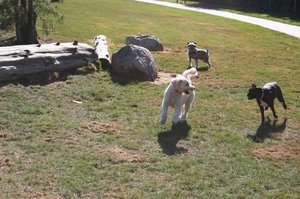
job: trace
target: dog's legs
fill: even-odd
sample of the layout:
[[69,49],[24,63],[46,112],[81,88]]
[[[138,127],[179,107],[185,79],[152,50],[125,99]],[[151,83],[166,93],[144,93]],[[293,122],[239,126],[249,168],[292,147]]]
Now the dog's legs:
[[167,115],[168,107],[163,107],[162,109],[162,113],[160,121],[161,125],[162,124],[166,123],[167,119]]
[[196,69],[199,70],[198,61],[198,59],[195,59]]
[[285,101],[283,97],[283,95],[280,87],[278,85],[277,89],[278,93],[277,91],[277,97],[278,101],[280,101],[283,105],[283,107],[286,111],[287,107]]
[[261,106],[259,106],[261,114],[261,123],[264,123],[265,119],[264,114],[264,108]]
[[278,119],[278,117],[275,111],[274,104],[270,104],[270,107],[272,111],[273,115],[275,119]]
[[258,99],[256,99],[258,105],[260,109],[261,115],[261,123],[264,123],[265,119],[264,114],[264,107],[261,105],[261,101]]
[[172,123],[176,124],[178,121],[181,111],[181,107],[179,106],[175,106],[175,109],[172,120]]
[[208,68],[212,67],[211,66],[210,57],[209,59],[210,55],[209,57],[209,51],[207,48],[206,59],[206,63],[208,64]]
[[260,105],[260,103],[259,99],[257,99],[257,103],[259,107],[261,114],[261,123],[264,123],[265,119],[264,114],[264,107]]
[[185,121],[186,120],[185,117],[186,119],[185,114],[186,116],[185,111],[185,106],[186,108],[185,103],[182,107],[180,116],[179,117],[179,121]]
[[189,58],[189,64],[187,69],[190,69],[192,66],[192,61],[190,57]]
[[208,67],[209,69],[211,67],[211,63],[209,59],[208,61],[207,65],[208,63]]
[[187,114],[189,111],[191,107],[191,105],[194,99],[194,96],[191,96],[187,102],[186,102],[182,111],[182,115],[180,116],[180,120],[182,121],[186,121],[187,115]]
[[186,121],[187,114],[190,108],[190,104],[186,103],[188,104],[185,104],[183,109],[182,112],[181,116],[180,117],[180,121]]
[[170,84],[164,93],[164,95],[162,105],[162,110],[160,122],[162,124],[166,123],[168,114],[168,110],[169,104],[168,104],[170,97],[169,91],[170,89]]

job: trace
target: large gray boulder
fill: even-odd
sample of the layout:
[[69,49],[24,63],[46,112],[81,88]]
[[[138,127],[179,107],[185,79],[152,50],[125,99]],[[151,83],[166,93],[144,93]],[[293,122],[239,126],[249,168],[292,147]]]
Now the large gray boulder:
[[157,77],[157,71],[154,59],[150,51],[143,47],[138,46],[134,45],[128,45],[123,47],[112,55],[112,66],[111,64],[112,70],[111,69],[112,75],[116,76],[122,79],[133,81],[154,81]]
[[163,46],[161,42],[157,37],[148,35],[131,35],[126,37],[126,45],[130,45],[131,44],[141,46],[148,49],[148,50],[153,51],[163,51]]

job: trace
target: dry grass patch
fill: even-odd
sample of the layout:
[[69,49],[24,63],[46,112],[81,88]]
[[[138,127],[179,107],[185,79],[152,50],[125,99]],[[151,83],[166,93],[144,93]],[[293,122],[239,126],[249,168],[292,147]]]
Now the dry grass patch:
[[[257,157],[263,158],[278,159],[287,159],[300,160],[300,148],[299,143],[300,139],[299,136],[290,132],[290,129],[287,129],[280,137],[278,140],[282,143],[265,147],[257,147],[251,150],[252,154]],[[274,140],[276,140],[276,137],[273,137]]]
[[159,72],[158,72],[158,77],[154,80],[156,81],[152,82],[153,84],[158,85],[170,83],[171,79],[176,77],[176,73]]
[[5,95],[2,93],[0,93],[0,102],[4,101],[5,99]]
[[260,157],[265,157],[273,159],[291,159],[300,160],[300,147],[298,146],[289,146],[285,144],[278,144],[280,145],[269,146],[271,147],[257,148],[253,149],[252,152],[255,156]]
[[[21,198],[38,199],[63,199],[63,197],[61,197],[55,194],[51,195],[53,194],[48,194],[38,191],[21,191],[17,193],[18,197]],[[74,196],[73,198],[75,198]]]
[[122,130],[122,128],[118,125],[114,123],[103,123],[95,121],[87,121],[82,123],[80,128],[78,129],[81,131],[86,131],[95,133],[112,134],[116,134],[114,135],[120,134],[120,133]]
[[5,167],[9,167],[11,165],[10,160],[8,157],[4,156],[0,156],[0,168]]
[[[218,88],[222,86],[222,80],[218,79],[213,79],[208,75],[210,74],[203,73],[200,71],[198,75],[199,76],[191,77],[193,84],[197,84],[199,83],[208,82],[210,86],[211,86],[214,88]],[[181,74],[179,73],[178,73],[160,72],[158,72],[158,76],[154,82],[151,82],[156,85],[166,84],[170,83],[172,79],[176,77],[177,74]]]
[[165,48],[163,52],[159,52],[161,53],[168,54],[172,54],[175,55],[173,54],[181,55],[183,52],[181,48],[175,48],[177,47],[173,48]]
[[7,134],[0,131],[0,139],[4,139],[7,138]]
[[50,88],[53,89],[58,89],[63,88],[67,85],[67,81],[58,81],[51,83],[46,86]]
[[78,137],[74,136],[69,136],[65,138],[64,141],[65,144],[74,145],[80,144],[80,141]]
[[[152,83],[158,85],[164,84],[167,84],[171,82],[172,79],[176,77],[177,73],[160,72],[158,72],[158,76],[154,82]],[[202,74],[191,78],[193,82],[195,81],[193,80],[197,80],[195,82],[202,81],[202,80],[206,80],[210,79],[208,75],[204,74]]]
[[102,152],[113,156],[117,161],[126,162],[131,162],[140,163],[145,162],[149,159],[147,157],[140,154],[134,151],[125,149],[118,146],[113,146],[111,147],[105,148]]
[[[4,167],[8,167],[11,166],[10,160],[7,156],[1,155],[0,156],[0,169]],[[6,140],[7,138],[7,134],[3,132],[0,131],[0,140]],[[0,175],[0,179],[1,181],[1,177]]]

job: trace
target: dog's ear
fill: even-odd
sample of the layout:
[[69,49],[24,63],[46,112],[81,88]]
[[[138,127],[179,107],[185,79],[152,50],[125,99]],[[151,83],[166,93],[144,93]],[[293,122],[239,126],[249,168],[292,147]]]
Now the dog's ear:
[[178,83],[178,79],[174,78],[171,80],[171,82],[174,86],[175,85]]
[[180,83],[181,85],[182,80],[177,78],[175,78],[171,80],[171,82],[175,89],[179,89],[180,87]]
[[253,82],[251,87],[253,88],[256,88],[256,84],[254,83]]

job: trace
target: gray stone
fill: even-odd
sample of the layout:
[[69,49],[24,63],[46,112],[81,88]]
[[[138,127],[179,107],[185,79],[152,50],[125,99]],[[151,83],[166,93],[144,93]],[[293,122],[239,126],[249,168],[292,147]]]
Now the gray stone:
[[143,47],[138,46],[134,45],[128,45],[123,47],[112,55],[112,74],[122,79],[134,81],[154,81],[157,77],[157,71],[154,59],[150,51]]
[[164,51],[163,46],[161,42],[157,37],[148,35],[138,35],[140,36],[135,35],[131,35],[131,36],[126,37],[126,45],[132,44],[135,45],[141,46],[148,49],[148,50],[153,51]]

